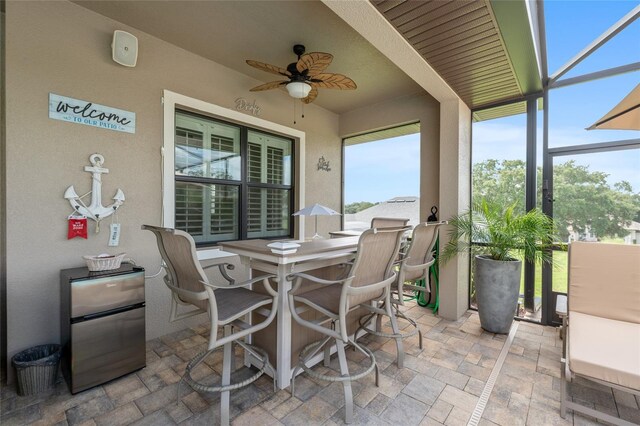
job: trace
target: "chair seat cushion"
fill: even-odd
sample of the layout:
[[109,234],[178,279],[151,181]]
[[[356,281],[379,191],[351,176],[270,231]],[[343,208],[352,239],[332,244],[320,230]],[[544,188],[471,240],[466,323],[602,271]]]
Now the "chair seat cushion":
[[335,316],[339,315],[339,308],[342,285],[335,284],[333,285],[328,285],[308,292],[295,297],[295,300],[306,304],[317,310],[322,312],[331,314]]
[[569,365],[572,372],[640,391],[640,324],[609,319],[572,311],[569,315]]
[[258,307],[270,303],[273,299],[267,295],[262,294],[243,288],[234,288],[230,289],[219,289],[215,290],[215,295],[218,313],[218,317],[219,321],[225,322],[229,320],[238,318]]

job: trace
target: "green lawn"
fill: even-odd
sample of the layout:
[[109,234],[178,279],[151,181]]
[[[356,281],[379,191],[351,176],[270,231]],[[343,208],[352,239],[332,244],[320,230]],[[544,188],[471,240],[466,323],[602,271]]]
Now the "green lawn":
[[[563,293],[567,293],[567,279],[568,257],[568,253],[564,251],[554,251],[554,266],[552,270],[552,288],[554,292]],[[535,282],[535,297],[541,297],[542,289],[542,280],[541,265],[536,265]],[[624,244],[624,238],[617,238],[603,237],[600,242],[605,243]],[[520,294],[524,293],[524,267],[521,281]]]
[[[554,266],[552,270],[552,287],[554,292],[566,293],[567,285],[567,252],[561,251],[555,251],[553,255],[554,259]],[[542,291],[542,269],[541,265],[536,265],[535,280],[535,297],[541,297]],[[524,267],[523,270],[520,292],[524,294]]]
[[[554,251],[554,265],[552,271],[552,288],[554,292],[563,293],[567,293],[567,279],[568,253],[564,251]],[[535,297],[541,297],[542,293],[542,280],[541,265],[537,265],[535,275]],[[600,242],[605,243],[623,244],[624,240],[621,238],[602,238]],[[520,291],[521,294],[524,294],[524,266],[523,268]]]

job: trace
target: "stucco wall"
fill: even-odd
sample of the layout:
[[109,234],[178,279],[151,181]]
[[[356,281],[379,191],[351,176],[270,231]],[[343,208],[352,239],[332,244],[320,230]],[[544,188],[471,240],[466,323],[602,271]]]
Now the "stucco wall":
[[[442,218],[447,219],[455,215],[461,214],[468,209],[470,200],[471,168],[471,111],[461,100],[453,100],[441,103],[441,139],[440,164],[441,170],[440,179],[440,203]],[[461,254],[442,266],[440,272],[440,305],[438,314],[444,318],[451,320],[456,320],[469,308],[469,256]],[[442,233],[441,247],[448,243],[448,233]]]
[[[6,348],[7,343],[6,320],[6,231],[6,189],[5,185],[0,185],[0,348]],[[5,114],[6,110],[5,105],[5,86],[4,82],[5,70],[5,56],[4,52],[5,42],[5,15],[2,11],[0,14],[0,83],[0,182],[6,182],[5,163]],[[6,353],[3,349],[0,353],[0,381],[5,378]]]
[[[232,109],[235,99],[242,96],[262,106],[261,118],[292,127],[292,100],[282,92],[274,91],[253,96],[247,89],[260,83],[244,75],[68,2],[6,2],[6,94],[7,98],[6,155],[8,356],[31,345],[59,341],[59,270],[82,265],[81,255],[115,251],[125,251],[152,274],[158,271],[160,260],[152,234],[139,230],[142,224],[161,224],[161,202],[162,90],[166,89]],[[340,170],[341,142],[338,130],[338,116],[312,104],[305,109],[305,117],[295,127],[306,132],[306,203],[319,202],[339,210],[341,186]],[[72,211],[62,196],[66,187],[73,184],[80,195],[90,190],[90,177],[83,169],[94,151],[103,154],[110,174],[103,176],[103,203],[107,203],[117,187],[125,191],[126,203],[119,211],[122,233],[118,249],[107,248],[109,218],[99,234],[91,233],[88,239],[66,240],[66,216]],[[48,119],[48,96],[49,92],[136,112],[136,134],[122,133]],[[147,279],[147,339],[187,326],[185,322],[168,324],[169,293],[159,278]],[[111,61],[110,42],[115,29],[127,30],[138,37],[140,49],[137,66],[130,70]],[[341,219],[328,217],[318,223],[322,233],[339,228]],[[317,172],[315,166],[320,155],[331,161],[332,172]],[[202,316],[191,322],[205,321]],[[307,223],[307,233],[313,224]]]
[[[412,96],[402,97],[349,112],[341,115],[340,120],[340,136],[345,137],[414,122],[420,122],[420,220],[425,221],[430,214],[431,206],[439,204],[439,187],[440,103],[427,94],[418,94]],[[400,163],[397,167],[403,167]]]

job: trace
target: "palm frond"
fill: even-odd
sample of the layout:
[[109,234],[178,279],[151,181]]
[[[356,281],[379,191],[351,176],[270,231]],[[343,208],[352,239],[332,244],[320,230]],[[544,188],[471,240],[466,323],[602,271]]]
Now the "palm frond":
[[552,263],[551,247],[557,239],[557,230],[552,219],[537,209],[533,209],[524,214],[516,213],[516,204],[505,207],[484,199],[475,202],[467,212],[453,217],[449,221],[450,226],[449,239],[442,252],[442,260],[446,262],[459,253],[467,252],[473,255],[485,255],[495,260],[513,260],[521,253],[523,258],[528,261],[537,263],[541,262]]

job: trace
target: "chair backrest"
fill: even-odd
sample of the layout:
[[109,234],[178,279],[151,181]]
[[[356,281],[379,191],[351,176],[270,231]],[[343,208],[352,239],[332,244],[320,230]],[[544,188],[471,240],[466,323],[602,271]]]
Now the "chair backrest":
[[569,247],[569,271],[568,306],[569,312],[573,311],[616,320],[636,323],[640,323],[640,245],[609,244],[589,242],[572,242]]
[[373,217],[371,223],[371,229],[377,228],[396,227],[401,227],[406,226],[409,221],[409,218],[395,218],[377,217]]
[[[416,226],[413,231],[412,236],[406,255],[406,260],[403,265],[413,266],[425,264],[433,260],[433,250],[439,234],[439,227],[444,223],[421,223]],[[406,270],[404,274],[404,280],[412,280],[421,278],[427,273],[423,270],[416,270],[410,271]]]
[[[358,288],[357,292],[349,292],[349,306],[354,306],[379,297],[384,293],[378,284],[395,276],[393,269],[393,264],[398,254],[403,234],[410,228],[407,227],[396,227],[392,228],[372,229],[364,231],[359,240],[356,258],[350,275],[354,277],[350,284],[350,288]],[[367,287],[372,287],[371,292],[363,289]]]
[[[143,225],[142,229],[150,231],[154,233],[157,239],[158,248],[166,267],[169,284],[187,292],[200,293],[205,292],[205,287],[200,281],[209,282],[197,258],[197,254],[194,240],[189,234],[183,231],[147,225]],[[209,303],[205,300],[191,300],[183,293],[177,296],[184,302],[191,303],[205,310]]]

